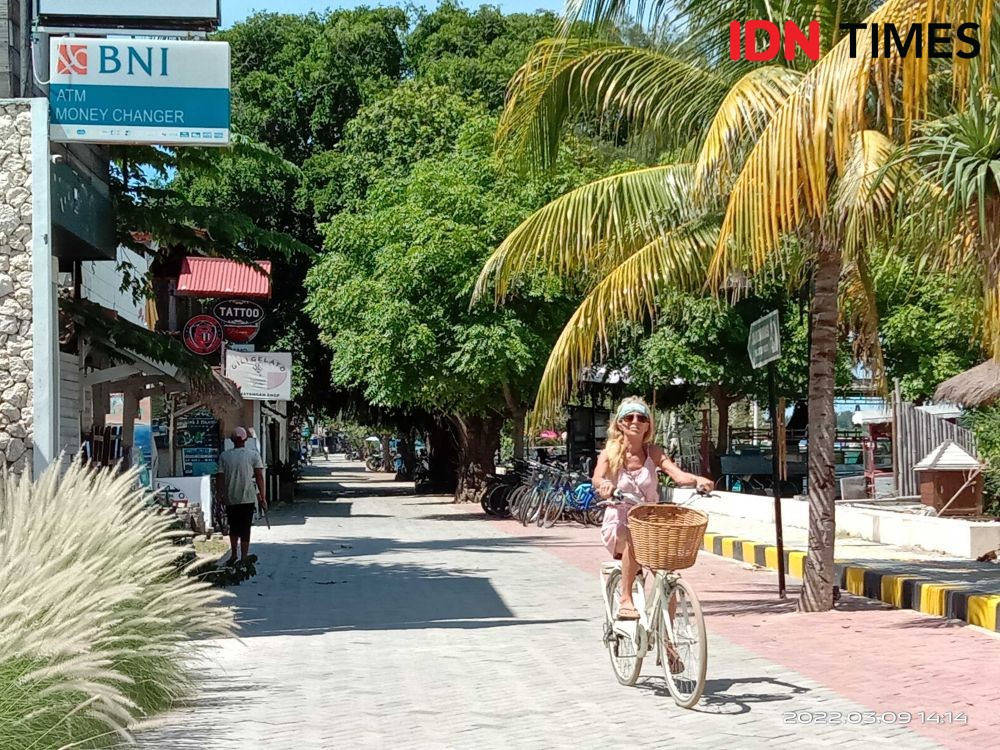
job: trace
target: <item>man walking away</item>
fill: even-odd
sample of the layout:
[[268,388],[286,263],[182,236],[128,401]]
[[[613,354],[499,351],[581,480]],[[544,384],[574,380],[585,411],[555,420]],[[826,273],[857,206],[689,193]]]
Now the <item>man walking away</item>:
[[232,432],[231,438],[235,447],[222,453],[219,460],[219,471],[217,475],[217,491],[225,503],[230,529],[231,555],[227,564],[233,565],[237,559],[237,542],[240,541],[240,560],[246,562],[249,552],[250,534],[256,502],[259,498],[262,510],[267,508],[263,464],[260,453],[246,447],[247,431],[240,426]]

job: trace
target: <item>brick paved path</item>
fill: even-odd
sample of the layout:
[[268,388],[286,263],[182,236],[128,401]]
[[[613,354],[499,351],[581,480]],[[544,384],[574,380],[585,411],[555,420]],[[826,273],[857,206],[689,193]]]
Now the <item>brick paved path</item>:
[[[622,688],[615,682],[600,638],[602,614],[595,568],[602,558],[595,531],[562,526],[547,532],[484,519],[478,507],[452,505],[443,499],[403,495],[370,497],[393,486],[333,462],[340,485],[323,481],[321,462],[306,488],[321,499],[271,513],[272,530],[255,529],[259,577],[235,589],[243,638],[216,643],[203,670],[209,676],[199,699],[141,737],[142,747],[184,750],[355,748],[722,748],[823,747],[976,748],[1000,745],[995,677],[1000,660],[1000,640],[982,631],[907,612],[882,610],[852,598],[834,615],[800,615],[776,600],[773,573],[747,571],[742,564],[704,555],[690,575],[705,603],[710,631],[709,684],[698,709],[684,712],[673,704],[654,665],[649,663],[637,688]],[[850,712],[870,710],[914,711],[910,727],[802,725],[785,722],[788,712]],[[918,723],[917,710],[967,712],[969,725],[947,727]]]

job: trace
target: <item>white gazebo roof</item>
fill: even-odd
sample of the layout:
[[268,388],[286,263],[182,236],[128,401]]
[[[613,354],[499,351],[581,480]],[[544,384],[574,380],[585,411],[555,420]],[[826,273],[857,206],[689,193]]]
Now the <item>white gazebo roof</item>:
[[938,470],[951,470],[951,471],[980,469],[982,465],[979,460],[972,456],[953,441],[946,440],[913,467],[915,471]]

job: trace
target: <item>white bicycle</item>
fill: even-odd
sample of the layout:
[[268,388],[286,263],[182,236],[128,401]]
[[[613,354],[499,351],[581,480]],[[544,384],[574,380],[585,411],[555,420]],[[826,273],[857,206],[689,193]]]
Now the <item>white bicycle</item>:
[[[697,704],[704,690],[707,670],[707,636],[701,607],[693,587],[676,571],[655,563],[647,565],[652,558],[637,540],[634,507],[629,514],[629,527],[640,570],[633,585],[633,597],[639,620],[620,620],[615,618],[620,606],[621,560],[603,562],[601,573],[602,593],[605,611],[604,638],[618,683],[628,686],[634,685],[640,673],[645,656],[655,648],[658,665],[662,666],[668,689],[675,702],[681,707],[690,708]],[[690,567],[698,550],[690,548],[704,532],[707,516],[695,510],[667,504],[645,504],[636,496],[623,495],[619,492],[615,494],[616,502],[643,508],[674,508],[668,515],[687,516],[686,537],[681,543],[688,548],[678,557],[660,559],[688,559],[674,567]],[[645,587],[647,566],[653,573],[651,592],[647,602]],[[605,507],[616,503],[604,502]]]

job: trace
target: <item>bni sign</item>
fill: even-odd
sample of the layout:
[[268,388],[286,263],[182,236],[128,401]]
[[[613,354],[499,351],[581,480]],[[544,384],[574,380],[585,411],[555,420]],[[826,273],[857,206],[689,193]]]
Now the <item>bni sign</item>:
[[226,42],[89,39],[72,37],[50,39],[50,138],[58,142],[115,143],[174,145],[227,146],[230,138],[230,50]]

